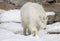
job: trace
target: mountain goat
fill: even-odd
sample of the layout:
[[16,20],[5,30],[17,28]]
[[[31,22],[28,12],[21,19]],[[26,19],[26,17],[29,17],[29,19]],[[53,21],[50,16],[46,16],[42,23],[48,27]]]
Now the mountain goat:
[[[23,28],[24,32],[23,30],[24,35],[28,35],[33,34],[35,37],[38,33],[39,29],[44,28],[45,27],[47,22],[46,13],[43,8],[42,5],[36,3],[28,2],[22,6],[21,11],[22,23]],[[28,32],[28,33],[27,34],[27,32]]]

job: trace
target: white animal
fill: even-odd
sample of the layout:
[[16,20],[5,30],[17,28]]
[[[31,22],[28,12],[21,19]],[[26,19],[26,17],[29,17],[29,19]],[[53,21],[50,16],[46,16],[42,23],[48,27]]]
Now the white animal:
[[22,22],[23,28],[24,32],[23,30],[24,35],[27,35],[26,31],[27,32],[28,30],[28,34],[32,34],[31,33],[35,36],[37,35],[40,28],[44,28],[45,27],[47,23],[46,12],[44,10],[42,5],[40,4],[29,2],[26,3],[26,4],[22,6],[21,11]]

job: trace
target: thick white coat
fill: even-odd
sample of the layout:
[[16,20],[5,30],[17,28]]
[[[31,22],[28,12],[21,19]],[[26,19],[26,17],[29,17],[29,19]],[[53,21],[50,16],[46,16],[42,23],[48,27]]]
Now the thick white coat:
[[27,28],[32,32],[30,33],[34,33],[37,34],[37,32],[38,32],[40,28],[44,28],[45,27],[47,22],[46,13],[44,10],[42,5],[35,3],[30,2],[26,3],[26,4],[22,6],[21,11],[22,23],[24,29]]

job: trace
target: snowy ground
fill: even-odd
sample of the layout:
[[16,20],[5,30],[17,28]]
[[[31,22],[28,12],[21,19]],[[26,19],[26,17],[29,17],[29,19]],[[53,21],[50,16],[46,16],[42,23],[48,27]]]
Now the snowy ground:
[[[10,22],[8,21],[13,22],[11,21],[16,22],[21,22],[20,10],[16,10],[18,9],[14,10],[9,10],[4,12],[2,9],[0,16],[1,17],[0,20],[1,18],[0,22]],[[3,13],[2,14],[2,12],[3,12]]]
[[45,27],[48,29],[44,30],[39,31],[38,36],[39,37],[35,37],[31,35],[27,36],[24,36],[22,33],[23,30],[20,22],[21,22],[20,10],[10,10],[8,11],[0,10],[0,23],[1,21],[0,28],[0,41],[60,41],[60,34],[49,34],[46,32],[60,32],[60,22],[59,22],[49,25],[48,25]]

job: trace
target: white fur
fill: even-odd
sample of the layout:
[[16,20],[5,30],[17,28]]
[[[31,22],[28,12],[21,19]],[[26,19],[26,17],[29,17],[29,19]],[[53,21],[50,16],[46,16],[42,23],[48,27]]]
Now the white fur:
[[[26,4],[22,6],[21,11],[22,23],[24,29],[27,28],[31,31],[31,33],[37,34],[40,28],[44,28],[45,27],[47,22],[46,13],[44,10],[42,5],[35,3],[30,2],[26,3]],[[44,19],[43,20],[43,18],[44,18]],[[35,31],[35,32],[34,33],[34,31]]]

